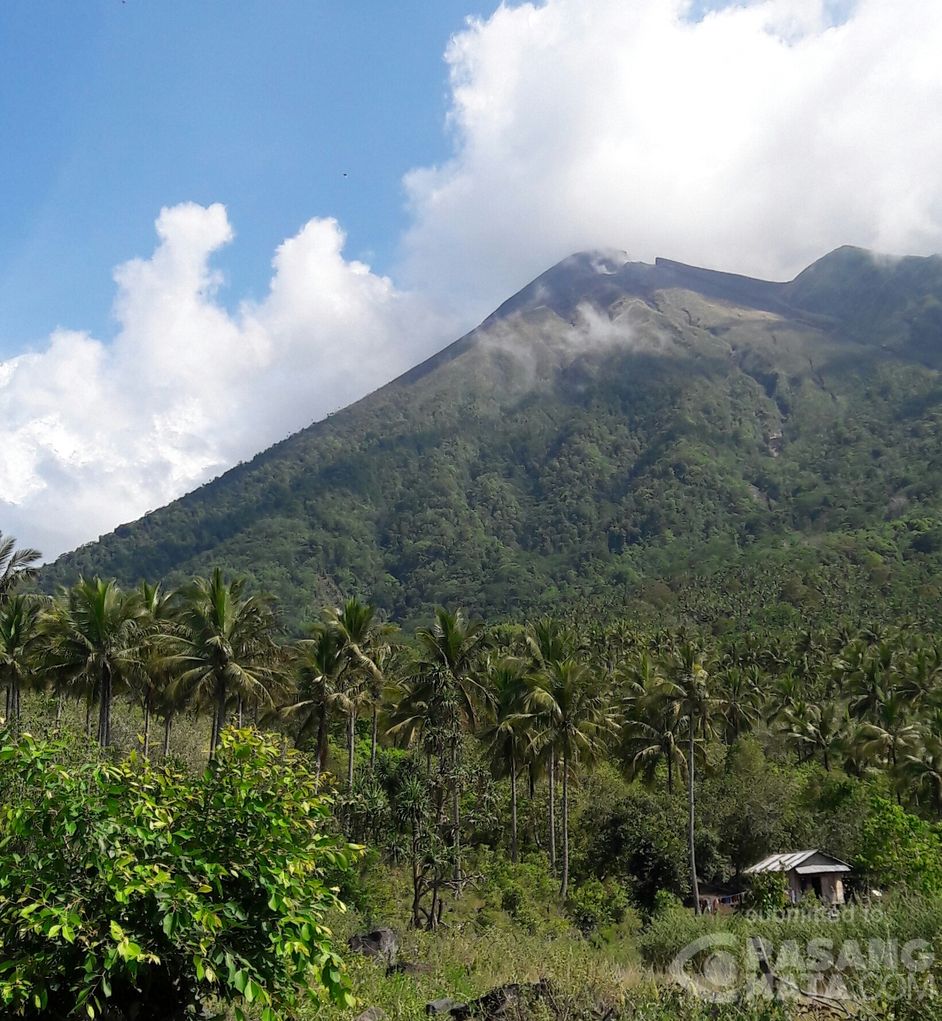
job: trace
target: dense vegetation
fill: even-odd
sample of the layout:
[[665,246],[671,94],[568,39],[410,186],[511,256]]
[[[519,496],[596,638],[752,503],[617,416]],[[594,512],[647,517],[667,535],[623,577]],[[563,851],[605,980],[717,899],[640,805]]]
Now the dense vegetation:
[[[320,817],[324,840],[352,840],[368,848],[360,865],[336,875],[357,924],[398,923],[416,932],[407,945],[425,961],[416,975],[353,962],[353,991],[404,1017],[420,1017],[426,997],[443,991],[469,998],[490,981],[551,978],[556,1016],[696,1017],[702,1006],[644,976],[640,965],[663,969],[693,941],[722,932],[740,942],[757,932],[778,940],[829,936],[934,940],[942,934],[942,644],[919,629],[788,628],[750,637],[658,628],[626,621],[573,624],[548,618],[484,624],[441,608],[415,630],[401,631],[356,598],[326,609],[301,639],[289,639],[267,601],[218,571],[172,591],[84,579],[52,600],[8,586],[0,601],[0,678],[7,690],[8,759],[20,770],[39,753],[57,767],[34,770],[31,782],[83,807],[82,818],[129,834],[137,861],[161,844],[158,807],[215,782],[232,742],[225,725],[251,722],[297,749],[300,789],[284,791],[292,814],[307,785],[333,795],[333,814]],[[782,921],[700,919],[688,908],[694,883],[735,882],[747,865],[772,850],[818,846],[853,863],[858,894],[884,894],[880,917],[832,921],[807,904]],[[0,924],[24,937],[22,887],[38,900],[71,883],[18,848],[14,869],[2,859],[12,836],[36,831],[34,815],[50,811],[41,797],[28,809],[6,783],[0,789]],[[98,909],[81,920],[110,968],[123,938],[173,966],[173,958],[137,940],[117,885],[104,875],[88,894]],[[867,967],[852,990],[888,1018],[933,1017],[929,986],[886,996],[886,972]],[[37,917],[35,936],[68,975],[71,933],[51,914]],[[297,988],[289,966],[282,983],[250,977],[248,965],[227,974],[258,998]],[[141,989],[135,972],[103,986],[100,961],[86,980],[100,1000]],[[43,1001],[16,999],[36,977],[17,973],[0,990],[9,1004],[39,1010]],[[29,731],[72,734],[66,750],[34,752]],[[232,918],[238,932],[239,906],[210,888],[202,910]],[[785,1006],[757,1004],[729,1017],[786,1017]],[[95,800],[111,781],[127,785],[128,803]],[[86,734],[111,750],[74,752],[83,721]],[[495,961],[485,948],[511,942],[517,956]],[[196,769],[210,756],[206,781],[188,781],[180,766]],[[242,924],[241,939],[252,939],[258,919],[254,910]],[[300,946],[315,940],[324,919],[313,917]],[[213,971],[214,995],[226,1000],[225,976]],[[135,891],[160,903],[160,885]],[[257,846],[263,862],[271,855],[259,830]],[[66,809],[53,815],[57,826],[69,826]],[[162,724],[163,750],[149,737]],[[756,905],[775,891],[756,890]]]
[[536,281],[472,334],[379,392],[285,441],[191,495],[63,558],[42,573],[48,591],[81,575],[115,577],[127,587],[147,578],[178,585],[218,564],[277,597],[290,630],[299,635],[319,605],[353,593],[411,627],[427,618],[435,605],[458,605],[488,618],[570,614],[573,606],[646,621],[727,629],[906,619],[927,623],[942,609],[937,577],[942,563],[942,393],[938,371],[942,354],[942,259],[878,260],[844,248],[820,261],[788,285],[773,285],[665,264],[616,267],[587,256],[568,260]]
[[[680,1016],[782,1021],[820,1000],[820,983],[841,978],[853,1014],[903,1020],[942,1016],[935,951],[942,945],[942,644],[937,637],[942,563],[942,259],[882,260],[844,248],[780,285],[666,264],[619,266],[592,256],[570,258],[525,289],[469,336],[371,397],[288,440],[188,497],[46,567],[32,592],[36,555],[0,541],[0,681],[5,691],[4,767],[14,780],[0,787],[0,934],[23,947],[0,966],[0,995],[9,1007],[42,1014],[54,1001],[28,964],[35,957],[94,1012],[128,1007],[148,982],[190,1001],[332,1017],[346,989],[326,925],[343,937],[378,923],[397,927],[408,961],[346,959],[354,993],[398,1018],[416,1018],[443,992],[469,1003],[503,982],[526,982],[535,1017],[671,1020]],[[129,841],[134,859],[163,855],[160,804],[177,819],[244,760],[286,789],[248,819],[283,818],[278,833],[231,848],[243,826],[198,843],[195,870],[232,858],[259,892],[270,856],[313,861],[311,918],[298,918],[275,899],[258,913],[208,880],[187,929],[153,932],[162,885],[178,882],[173,869],[130,897],[120,868],[89,879],[80,968],[68,868],[102,852],[101,826]],[[741,977],[757,975],[748,949],[758,937],[779,948],[833,941],[871,947],[850,969],[780,958],[774,968],[796,1002],[707,1003],[662,974],[685,958],[698,993],[713,974],[710,953],[685,957],[691,947],[728,947]],[[783,912],[781,884],[745,880],[744,869],[769,852],[818,846],[851,863],[857,910],[830,917],[808,902]],[[89,844],[60,870],[25,834],[68,826],[73,802],[81,800]],[[697,885],[746,887],[753,914],[700,917]],[[241,948],[244,966],[217,968],[191,945],[212,918]],[[925,967],[873,956],[872,945],[926,940]],[[347,911],[332,914],[317,856],[326,853]],[[283,813],[317,816],[308,847]],[[263,916],[267,933],[296,927],[282,944],[258,938]],[[366,848],[355,866],[345,860],[348,840]],[[295,1007],[305,974],[315,1002]],[[24,917],[23,886],[40,907]],[[139,947],[132,969],[117,947]]]

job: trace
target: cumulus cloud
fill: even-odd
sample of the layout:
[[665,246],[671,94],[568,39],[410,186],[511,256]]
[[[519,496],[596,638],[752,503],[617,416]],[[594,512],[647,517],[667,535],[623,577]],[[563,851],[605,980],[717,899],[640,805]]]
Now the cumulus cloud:
[[904,0],[770,0],[724,6],[698,19],[683,0],[551,0],[502,6],[487,20],[474,20],[451,41],[446,57],[451,74],[454,157],[440,166],[414,170],[405,181],[415,219],[403,243],[403,279],[428,281],[476,314],[570,251],[614,245],[645,261],[656,255],[766,277],[788,278],[826,251],[846,242],[886,251],[922,254],[942,249],[942,70],[942,4]]
[[57,330],[46,349],[0,363],[0,516],[5,531],[53,555],[168,501],[228,467],[387,381],[448,336],[446,323],[429,312],[424,301],[400,290],[365,264],[343,258],[344,236],[335,220],[311,220],[275,253],[270,291],[260,303],[243,302],[232,315],[218,302],[220,276],[211,268],[211,255],[234,236],[224,207],[186,204],[163,210],[156,223],[159,244],[151,257],[128,262],[116,270],[118,335],[109,345],[82,332]]
[[234,236],[224,207],[184,205],[164,210],[157,221],[158,246],[150,258],[133,260],[116,270],[118,334],[109,343],[69,329],[55,332],[45,349],[0,364],[0,527],[52,555],[166,502],[283,436],[362,395],[458,335],[533,277],[574,250],[619,248],[644,261],[656,255],[766,277],[787,278],[831,248],[847,242],[889,252],[922,254],[942,249],[942,64],[942,4],[907,0],[714,0],[712,12],[698,17],[690,0],[549,0],[501,5],[488,19],[471,20],[449,45],[451,158],[438,166],[415,169],[404,180],[411,216],[392,280],[343,255],[343,231],[333,219],[313,219],[276,251],[268,296],[226,311],[210,257]]

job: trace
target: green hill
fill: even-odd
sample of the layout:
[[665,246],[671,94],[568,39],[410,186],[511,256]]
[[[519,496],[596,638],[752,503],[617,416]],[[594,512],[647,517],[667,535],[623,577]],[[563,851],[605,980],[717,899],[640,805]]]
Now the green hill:
[[374,394],[289,438],[180,500],[63,557],[43,571],[44,585],[72,581],[80,572],[112,575],[129,584],[142,577],[178,580],[220,563],[279,596],[292,626],[342,591],[370,598],[401,619],[414,619],[439,602],[500,616],[566,608],[689,619],[715,627],[799,622],[805,618],[935,618],[942,604],[936,584],[942,548],[942,257],[891,259],[844,247],[819,260],[790,283],[772,283],[660,261],[648,266],[587,252],[562,261],[504,304],[477,329]]

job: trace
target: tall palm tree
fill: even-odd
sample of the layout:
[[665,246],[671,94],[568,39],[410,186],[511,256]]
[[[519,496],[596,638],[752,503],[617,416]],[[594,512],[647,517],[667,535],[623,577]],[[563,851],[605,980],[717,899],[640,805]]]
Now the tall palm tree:
[[74,587],[61,595],[46,618],[49,646],[50,669],[71,687],[84,687],[90,706],[97,695],[99,707],[98,740],[103,748],[111,744],[111,710],[115,686],[126,682],[132,671],[138,667],[141,647],[143,607],[137,593],[124,593],[113,580],[87,579],[83,577]]
[[[552,664],[559,663],[574,655],[576,642],[572,631],[553,618],[545,617],[538,620],[529,627],[525,637],[525,643],[530,662],[530,670],[534,674],[546,669]],[[529,753],[533,759],[542,756],[547,768],[548,789],[547,808],[548,846],[551,869],[555,875],[557,865],[556,776],[558,749],[553,741],[546,738],[538,749],[531,736],[531,747]]]
[[463,729],[475,730],[480,706],[488,703],[489,692],[479,678],[477,670],[483,635],[481,624],[467,619],[461,610],[453,612],[438,607],[432,625],[416,630],[417,657],[406,693],[394,711],[390,733],[402,736],[423,736],[428,755],[437,754],[443,774],[447,758],[450,771],[452,830],[456,878],[459,888],[461,883],[460,808],[461,779],[460,766]]
[[541,737],[537,739],[552,744],[562,758],[562,870],[560,894],[564,898],[568,895],[569,877],[569,788],[571,771],[579,764],[591,762],[600,752],[608,739],[617,732],[616,714],[597,676],[584,664],[572,657],[552,663],[530,679],[530,711],[538,718]]
[[320,621],[313,626],[310,638],[295,643],[293,664],[297,681],[297,698],[293,704],[283,707],[283,712],[288,715],[297,715],[301,718],[295,743],[298,748],[303,746],[310,731],[316,725],[315,751],[318,775],[327,769],[329,748],[328,737],[331,713],[340,692],[340,678],[347,664],[342,639],[337,630]]
[[129,685],[141,708],[143,719],[142,752],[145,758],[149,758],[152,715],[162,710],[164,717],[164,756],[168,753],[170,732],[175,707],[170,691],[174,676],[173,660],[168,654],[168,642],[176,630],[176,592],[164,591],[161,586],[142,582],[137,592],[142,610],[141,622],[141,646],[136,669],[129,675]]
[[630,777],[639,776],[649,785],[655,781],[661,763],[665,763],[668,792],[673,793],[675,772],[683,776],[686,771],[686,760],[679,740],[681,717],[679,702],[671,697],[671,689],[656,659],[644,650],[623,673],[622,713],[623,717],[621,752]]
[[754,728],[760,717],[759,707],[761,695],[759,667],[754,665],[743,667],[734,666],[726,669],[719,678],[716,693],[717,705],[721,713],[721,736],[726,744],[731,744],[738,738]]
[[830,772],[834,756],[846,742],[849,720],[846,706],[841,703],[831,701],[823,703],[799,703],[785,716],[786,734],[801,749],[806,749],[811,756],[820,751],[826,772]]
[[169,640],[180,672],[176,684],[181,694],[212,706],[212,726],[209,751],[210,760],[215,756],[225,723],[228,700],[233,697],[270,706],[274,704],[274,695],[283,679],[284,657],[275,641],[276,622],[269,604],[259,596],[244,596],[245,578],[226,580],[218,567],[209,578],[197,578],[180,592],[179,629]]
[[917,798],[924,793],[928,793],[938,817],[942,819],[942,740],[934,728],[927,728],[920,746],[904,756],[900,764],[900,772],[903,778],[910,783],[916,794]]
[[942,647],[937,643],[921,645],[904,658],[897,689],[899,693],[911,706],[916,712],[939,705],[942,686]]
[[863,724],[860,730],[861,750],[864,756],[871,759],[876,758],[892,770],[896,769],[903,754],[919,741],[919,728],[911,719],[909,708],[910,704],[901,693],[893,693],[877,707],[870,722]]
[[30,548],[16,549],[16,538],[7,535],[6,538],[0,530],[0,603],[6,600],[20,583],[32,579],[37,574],[37,565],[42,555],[37,550]]
[[496,776],[509,778],[511,797],[511,859],[515,864],[518,859],[518,811],[517,784],[518,772],[524,762],[528,746],[527,725],[532,719],[525,713],[527,689],[525,679],[528,665],[523,660],[505,657],[488,664],[487,678],[493,710],[493,715],[482,731],[480,736],[491,758],[493,772]]
[[355,735],[356,710],[361,703],[368,702],[372,711],[370,767],[375,768],[378,733],[378,715],[385,679],[380,665],[388,656],[391,639],[396,629],[378,618],[374,607],[351,597],[340,607],[333,607],[325,611],[325,621],[340,635],[344,655],[348,661],[346,673],[351,680],[349,687],[348,751],[349,755],[348,780],[351,787],[353,776],[353,739]]
[[694,908],[696,913],[700,914],[699,889],[696,861],[695,840],[695,747],[698,736],[708,737],[712,730],[712,718],[716,700],[708,686],[709,675],[704,665],[704,656],[700,649],[691,642],[683,642],[675,652],[671,666],[670,689],[670,698],[677,703],[683,721],[688,743],[687,765],[688,811],[688,848]]
[[21,689],[37,669],[43,637],[40,625],[43,608],[43,599],[17,594],[0,603],[0,680],[6,687],[6,705],[5,718],[13,733],[18,733],[21,715]]

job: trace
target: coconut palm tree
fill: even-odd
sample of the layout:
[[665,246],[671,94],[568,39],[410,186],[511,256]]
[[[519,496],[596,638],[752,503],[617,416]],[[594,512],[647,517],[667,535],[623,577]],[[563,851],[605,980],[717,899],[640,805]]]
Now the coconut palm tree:
[[919,747],[908,753],[902,758],[899,769],[902,778],[908,782],[918,798],[925,792],[929,795],[937,815],[942,819],[942,739],[934,728],[928,727],[925,732]]
[[164,716],[164,756],[168,755],[170,730],[176,706],[170,692],[174,677],[174,661],[168,654],[168,640],[175,634],[177,593],[164,591],[160,586],[142,582],[137,592],[142,610],[141,622],[141,647],[136,669],[132,671],[128,679],[132,693],[140,706],[143,718],[142,753],[145,758],[149,758],[152,715],[162,711]]
[[487,666],[487,681],[494,713],[479,735],[490,756],[494,776],[509,778],[511,797],[511,859],[515,864],[518,859],[518,814],[517,781],[519,771],[525,760],[530,742],[526,726],[533,720],[525,712],[528,689],[525,680],[528,665],[521,659],[505,657],[491,662]]
[[657,778],[661,764],[665,764],[668,792],[673,793],[675,772],[684,776],[686,762],[679,738],[681,719],[679,703],[670,697],[671,690],[657,660],[645,649],[621,673],[621,698],[622,724],[620,750],[622,759],[631,778],[640,776],[647,785],[652,785]]
[[584,664],[573,658],[549,663],[546,668],[530,678],[529,704],[531,713],[536,716],[538,731],[537,742],[550,744],[562,758],[562,870],[560,896],[567,897],[569,882],[569,789],[571,773],[578,765],[590,763],[601,751],[618,729],[616,714],[598,677]]
[[833,758],[845,743],[848,731],[849,719],[846,706],[838,702],[821,703],[798,703],[785,717],[786,734],[800,750],[807,750],[810,757],[820,751],[826,772],[830,772]]
[[21,689],[37,671],[44,636],[41,630],[41,619],[44,607],[44,599],[18,594],[9,597],[0,604],[0,681],[6,688],[5,718],[13,733],[18,733],[21,719]]
[[227,705],[231,697],[270,706],[284,677],[284,655],[275,642],[276,622],[268,602],[259,596],[244,596],[245,578],[226,580],[218,567],[209,578],[197,578],[179,592],[179,627],[169,640],[174,662],[179,671],[175,689],[178,695],[212,706],[212,726],[209,750],[210,760],[215,756],[225,724]]
[[456,878],[460,889],[461,877],[460,829],[461,758],[462,731],[476,729],[480,706],[488,704],[489,692],[477,674],[483,636],[482,625],[467,619],[461,610],[454,612],[438,607],[432,625],[416,630],[417,655],[405,694],[394,711],[389,733],[413,739],[421,734],[428,755],[437,754],[442,773],[450,769],[452,836],[456,866]]
[[340,692],[340,678],[347,664],[341,636],[336,629],[320,621],[312,627],[310,638],[297,641],[294,647],[293,666],[297,682],[297,697],[294,703],[282,707],[282,714],[300,717],[295,743],[298,748],[303,747],[312,728],[316,725],[315,751],[318,775],[327,769],[329,749],[328,737],[331,713]]
[[378,733],[378,716],[385,680],[380,664],[388,659],[391,640],[397,629],[378,618],[374,607],[351,597],[340,607],[333,607],[325,610],[324,619],[340,636],[344,656],[348,661],[345,673],[349,681],[348,716],[348,786],[353,787],[353,746],[357,708],[365,702],[370,705],[372,714],[370,767],[375,768]]
[[688,848],[694,906],[695,912],[699,914],[700,908],[695,846],[695,758],[697,737],[708,737],[712,733],[713,717],[717,700],[708,687],[709,675],[704,665],[704,654],[693,642],[685,641],[675,650],[670,667],[669,686],[664,694],[677,704],[688,743],[686,768],[688,795]]
[[0,530],[0,603],[6,600],[18,585],[35,577],[41,554],[37,550],[30,548],[16,549],[16,538],[7,535],[6,538]]
[[48,664],[51,671],[71,688],[84,688],[90,705],[97,696],[99,707],[98,740],[103,748],[111,744],[111,709],[115,687],[126,682],[133,671],[139,667],[142,643],[144,609],[137,593],[124,593],[113,580],[90,579],[82,578],[72,589],[62,593],[47,615],[44,627],[48,635]]
[[731,744],[742,735],[752,730],[760,718],[759,706],[761,695],[759,667],[753,665],[744,667],[733,666],[726,669],[719,677],[716,692],[717,706],[721,714],[720,731],[723,741],[727,744]]
[[910,714],[910,703],[898,692],[885,699],[876,709],[871,721],[862,725],[859,734],[861,745],[861,751],[865,757],[878,760],[893,770],[897,768],[900,759],[919,739],[919,728],[912,720]]
[[[535,675],[552,664],[559,663],[575,654],[576,641],[572,631],[553,618],[545,617],[538,620],[529,627],[525,637],[525,643],[530,662],[530,672]],[[551,869],[555,875],[557,864],[556,775],[559,750],[545,729],[540,746],[535,743],[531,733],[531,745],[528,754],[535,761],[542,759],[546,766],[548,785],[547,812],[548,846]]]
[[939,705],[942,694],[942,646],[938,642],[919,646],[902,660],[897,690],[916,712]]

